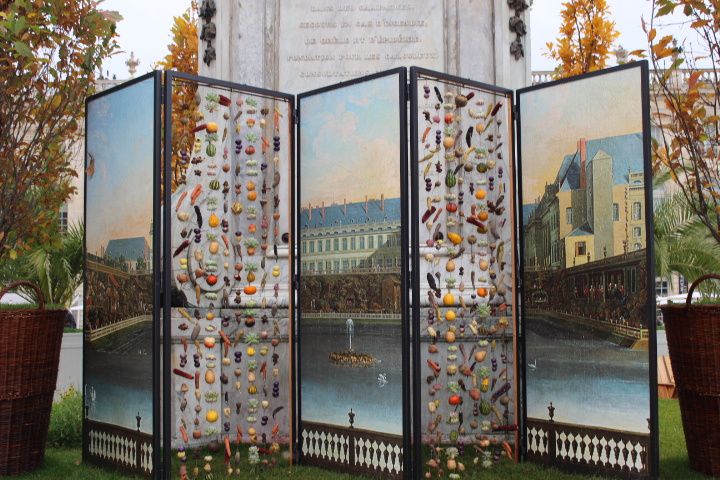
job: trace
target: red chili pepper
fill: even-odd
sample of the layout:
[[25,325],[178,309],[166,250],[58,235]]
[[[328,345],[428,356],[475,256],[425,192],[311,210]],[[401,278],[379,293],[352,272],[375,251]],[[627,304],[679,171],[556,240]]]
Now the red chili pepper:
[[230,106],[231,104],[231,99],[223,95],[219,95],[219,104],[225,106]]
[[422,223],[425,223],[432,215],[437,210],[435,206],[431,206],[431,208],[427,210],[426,211],[423,216],[422,219]]
[[180,369],[176,368],[174,370],[173,368],[173,373],[179,376],[181,376],[187,379],[193,379],[193,375],[190,374]]

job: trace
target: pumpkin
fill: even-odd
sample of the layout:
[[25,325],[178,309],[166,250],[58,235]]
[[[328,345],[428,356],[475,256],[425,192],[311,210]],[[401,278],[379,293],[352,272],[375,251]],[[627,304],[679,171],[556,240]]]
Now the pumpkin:
[[254,146],[252,145],[250,145],[246,147],[245,152],[248,155],[253,155],[255,152],[256,151]]
[[244,293],[248,295],[252,295],[256,293],[257,291],[257,287],[252,285],[249,285],[243,288]]
[[454,147],[455,143],[455,142],[454,138],[450,136],[446,136],[443,140],[443,145],[446,149],[450,149]]
[[480,260],[479,263],[479,268],[484,271],[485,271],[489,268],[489,264],[487,260]]
[[250,201],[255,201],[257,198],[257,192],[255,191],[249,191],[247,194],[247,199]]
[[488,295],[488,291],[487,288],[481,287],[477,289],[477,295],[481,297],[485,297]]
[[251,234],[256,232],[257,228],[255,224],[253,223],[252,223],[248,225],[248,232],[251,233]]
[[206,131],[209,133],[216,133],[218,130],[218,124],[215,122],[208,122],[206,125]]
[[457,406],[462,404],[463,402],[462,397],[459,395],[453,395],[449,397],[448,402],[451,406]]
[[445,334],[445,339],[447,343],[454,343],[456,338],[455,334],[453,330],[448,330]]
[[486,358],[487,352],[486,350],[477,350],[474,354],[474,360],[479,363],[483,362]]
[[450,306],[454,305],[455,301],[455,297],[452,293],[448,292],[443,298],[443,304],[446,306]]
[[448,310],[447,312],[446,310],[445,317],[446,321],[451,322],[455,321],[456,317],[456,313],[452,310]]
[[456,212],[458,208],[458,205],[455,203],[451,202],[446,204],[446,211],[452,213]]
[[480,188],[477,191],[476,189],[475,195],[476,199],[481,200],[485,199],[487,194],[487,193],[484,189]]
[[483,210],[483,211],[478,212],[477,217],[479,220],[484,221],[488,220],[489,216],[489,215],[487,211]]
[[212,213],[209,218],[208,221],[208,225],[213,228],[218,227],[220,224],[220,220],[218,216],[214,213]]

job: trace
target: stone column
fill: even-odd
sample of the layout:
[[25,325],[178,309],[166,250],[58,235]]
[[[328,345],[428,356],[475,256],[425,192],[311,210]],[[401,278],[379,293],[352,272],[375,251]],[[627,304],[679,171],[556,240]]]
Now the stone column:
[[[511,21],[521,0],[406,0],[399,2],[380,0],[364,0],[360,2],[321,0],[214,0],[218,11],[213,19],[217,27],[217,38],[212,42],[218,57],[208,65],[202,61],[206,42],[200,41],[200,75],[271,89],[285,88],[291,94],[353,78],[349,72],[360,70],[376,71],[394,67],[418,65],[456,75],[508,88],[516,89],[530,84],[529,34],[519,36],[526,55],[517,59],[511,53],[511,45],[519,37],[511,28]],[[369,42],[382,37],[383,45],[365,43],[360,45],[342,44],[336,46],[302,47],[309,38],[324,39],[362,38]],[[383,55],[410,54],[407,60],[378,60],[346,61],[341,58],[344,54],[372,52],[374,48]],[[290,61],[288,52],[301,54],[328,52],[336,57],[331,61]],[[328,68],[329,63],[338,76],[300,80],[300,72]],[[517,14],[529,31],[529,8]],[[434,54],[421,60],[413,60],[415,54],[426,55],[429,51]],[[380,24],[367,25],[369,19]]]

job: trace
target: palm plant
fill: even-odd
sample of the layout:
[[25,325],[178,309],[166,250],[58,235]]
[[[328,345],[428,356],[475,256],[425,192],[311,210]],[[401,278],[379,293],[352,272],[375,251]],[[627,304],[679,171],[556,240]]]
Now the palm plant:
[[[82,222],[70,226],[57,243],[39,246],[6,265],[2,276],[4,281],[21,280],[28,280],[38,285],[47,303],[67,307],[71,304],[75,291],[82,281],[84,224]],[[27,300],[34,303],[38,303],[37,295],[32,289],[20,288],[17,292]]]
[[[703,274],[720,272],[720,244],[708,234],[706,226],[696,214],[681,192],[676,192],[659,200],[655,205],[654,222],[655,271],[657,276],[667,278],[674,272],[681,273],[690,283]],[[705,282],[698,287],[703,295],[718,295],[720,289],[716,283],[710,282]]]

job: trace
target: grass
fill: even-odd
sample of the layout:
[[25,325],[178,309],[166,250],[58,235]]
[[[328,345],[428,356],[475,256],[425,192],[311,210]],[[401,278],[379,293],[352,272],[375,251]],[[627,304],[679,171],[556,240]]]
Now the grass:
[[[679,408],[678,400],[660,400],[659,408],[660,416],[660,438],[661,454],[660,477],[664,479],[706,479],[710,478],[692,471],[689,467]],[[18,480],[39,480],[65,478],[76,480],[94,479],[101,480],[127,479],[127,476],[104,471],[81,463],[81,452],[79,448],[48,448],[44,465],[38,470],[30,474],[13,477]],[[502,478],[510,480],[567,480],[596,478],[584,476],[565,474],[556,470],[544,469],[536,465],[527,463],[517,465],[509,462],[503,462],[487,470],[481,469],[477,470],[467,461],[468,470],[461,478],[466,479],[483,479]],[[362,478],[348,475],[338,474],[311,467],[290,467],[285,466],[272,469],[260,469],[252,475],[245,469],[241,477],[234,474],[232,478],[247,480],[346,480]],[[214,454],[217,463],[213,465],[214,480],[223,480],[222,453]],[[242,454],[243,463],[247,462],[247,451]],[[177,472],[177,464],[172,469]]]

